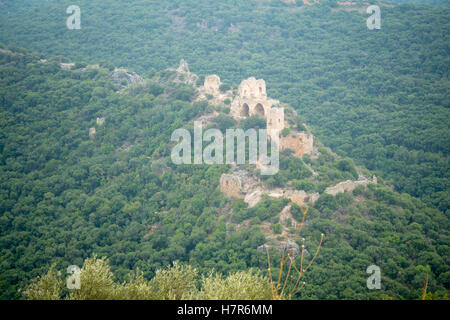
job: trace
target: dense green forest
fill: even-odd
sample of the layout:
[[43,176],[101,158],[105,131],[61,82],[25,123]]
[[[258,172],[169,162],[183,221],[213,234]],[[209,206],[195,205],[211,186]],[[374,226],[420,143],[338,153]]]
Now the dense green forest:
[[[118,93],[109,78],[109,66],[97,68],[78,64],[70,71],[61,69],[58,59],[41,60],[42,56],[2,49],[1,56],[1,195],[1,290],[3,298],[21,298],[18,289],[23,289],[31,278],[45,273],[53,262],[63,271],[70,265],[83,265],[83,260],[94,254],[109,257],[112,270],[119,281],[123,281],[131,270],[139,268],[148,279],[175,260],[189,264],[204,275],[214,269],[220,273],[227,274],[252,267],[267,270],[267,257],[256,249],[264,243],[266,236],[261,227],[263,221],[278,225],[280,212],[287,203],[285,199],[266,199],[251,209],[241,200],[233,201],[224,197],[217,188],[221,173],[229,171],[226,165],[174,165],[170,159],[170,132],[180,127],[192,128],[192,120],[199,115],[215,109],[220,112],[226,109],[209,105],[206,101],[193,102],[195,91],[193,87],[172,82],[171,72],[163,71],[141,86]],[[313,161],[305,157],[301,160],[283,151],[280,160],[280,173],[266,180],[268,184],[281,185],[292,179],[303,189],[316,188],[322,195],[309,211],[304,232],[308,251],[313,252],[318,245],[321,233],[326,235],[320,255],[305,277],[307,284],[296,298],[343,299],[357,299],[389,297],[414,299],[420,297],[425,277],[429,275],[429,291],[444,296],[449,286],[448,218],[439,210],[428,207],[421,201],[407,194],[399,194],[380,183],[334,197],[323,193],[324,187],[343,179],[354,178],[355,168],[351,160],[339,159],[322,147],[320,157]],[[376,263],[383,271],[383,290],[367,290],[365,267]],[[313,181],[308,165],[320,174]],[[96,124],[96,117],[106,117],[102,127]],[[90,127],[97,127],[95,136],[90,138],[88,132]],[[245,220],[249,222],[248,228],[237,228]],[[280,258],[273,252],[274,261]],[[225,113],[217,119],[226,119]]]
[[[325,236],[319,255],[304,277],[306,285],[294,299],[419,299],[427,276],[429,293],[445,298],[450,287],[449,215],[449,52],[450,10],[443,7],[379,4],[382,12],[382,30],[367,30],[366,22],[368,14],[346,9],[329,0],[315,5],[287,4],[277,0],[222,1],[191,0],[151,1],[80,1],[82,30],[69,30],[64,26],[70,1],[3,1],[0,9],[0,89],[0,298],[19,299],[33,277],[46,274],[51,266],[64,273],[68,265],[80,265],[94,255],[107,257],[117,283],[127,280],[132,270],[140,269],[150,289],[158,271],[177,261],[196,269],[199,275],[207,275],[213,269],[224,277],[252,268],[267,277],[267,256],[256,249],[267,241],[263,223],[269,223],[276,234],[287,199],[266,199],[251,209],[242,201],[224,197],[217,188],[221,174],[231,170],[227,165],[174,165],[170,160],[172,131],[181,127],[192,129],[192,120],[214,110],[220,113],[215,125],[220,128],[236,125],[227,115],[227,108],[195,100],[196,90],[192,86],[173,82],[173,69],[183,57],[197,75],[219,74],[223,82],[235,89],[242,79],[253,76],[267,80],[268,96],[290,104],[315,135],[322,154],[316,160],[295,158],[287,152],[280,154],[280,173],[263,181],[274,188],[291,184],[297,189],[320,193],[320,199],[309,208],[303,235],[309,252],[317,250],[323,232]],[[347,179],[355,179],[358,171],[379,176],[379,183],[333,196],[324,193],[325,188]],[[109,78],[114,66],[133,70],[145,78],[145,84],[119,92]],[[366,268],[374,263],[382,269],[382,290],[368,290]],[[62,69],[60,62],[76,62],[71,71]],[[416,1],[420,4],[443,5],[438,1]],[[282,258],[277,251],[271,252],[274,263]],[[106,119],[102,126],[95,123],[98,116]],[[91,127],[97,128],[94,138],[88,135]],[[300,221],[300,207],[292,214]]]

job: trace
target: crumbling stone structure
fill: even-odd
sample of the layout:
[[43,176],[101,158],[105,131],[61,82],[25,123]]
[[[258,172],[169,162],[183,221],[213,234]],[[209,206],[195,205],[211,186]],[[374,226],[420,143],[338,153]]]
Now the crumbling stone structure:
[[61,69],[66,70],[71,70],[75,65],[75,63],[60,63],[60,65]]
[[284,129],[285,125],[284,110],[284,108],[271,108],[267,115],[267,130],[269,135],[270,135],[276,132],[280,132]]
[[378,184],[377,183],[377,179],[374,175],[372,180],[370,180],[364,177],[360,177],[360,179],[356,181],[347,180],[339,183],[337,185],[326,188],[324,192],[331,195],[335,195],[341,192],[352,192],[356,187],[361,185],[366,186],[370,183]]
[[96,129],[93,127],[89,129],[89,136],[92,140],[93,139],[96,133]]
[[219,89],[221,84],[220,77],[216,75],[212,75],[205,77],[204,84],[204,89],[207,94],[217,95],[220,94],[220,89]]
[[105,118],[103,117],[98,118],[97,116],[96,120],[96,124],[100,126],[104,124],[105,120]]
[[[251,116],[256,115],[266,118],[266,126],[269,136],[277,132],[280,133],[286,126],[284,108],[275,106],[279,105],[279,100],[267,99],[266,84],[264,80],[252,77],[242,81],[238,89],[238,96],[235,97],[232,103],[230,112],[231,116],[238,120]],[[308,133],[300,132],[302,133],[294,132],[286,137],[281,137],[280,142],[281,149],[292,149],[297,156],[301,156],[304,154],[311,154],[313,151],[313,135]]]
[[229,174],[222,174],[219,186],[220,191],[226,196],[242,199],[247,203],[250,208],[253,207],[263,199],[264,194],[271,198],[286,198],[300,206],[307,202],[315,202],[319,197],[319,193],[314,193],[310,194],[300,190],[294,190],[288,189],[284,190],[280,188],[271,189],[263,188],[260,184],[258,179],[245,170],[239,170]]
[[239,170],[229,174],[222,174],[220,179],[220,183],[219,188],[224,195],[229,196],[236,197],[234,198],[244,199],[245,195],[256,189],[258,185],[258,181],[246,170]]
[[228,174],[223,174],[220,179],[220,184],[219,188],[222,193],[226,196],[243,199],[244,195],[241,193],[242,183],[240,178],[236,176]]
[[265,81],[262,79],[257,79],[253,77],[242,81],[238,89],[238,96],[236,96],[232,103],[230,113],[233,117],[238,119],[256,115],[267,118],[271,112],[271,109],[273,105],[279,104],[279,101],[267,98],[266,87]]
[[[269,136],[282,131],[288,125],[285,119],[285,111],[283,107],[279,107],[280,101],[267,98],[266,85],[264,80],[251,77],[242,81],[239,85],[237,95],[234,95],[232,89],[222,93],[220,89],[221,82],[220,77],[216,75],[210,75],[205,77],[204,84],[198,88],[199,94],[197,100],[208,99],[211,104],[225,104],[226,100],[231,101],[230,110],[230,116],[239,121],[251,116],[258,115],[266,119],[266,127]],[[313,151],[313,135],[306,133],[299,133],[295,132],[287,137],[280,137],[280,149],[292,149],[297,156],[301,156],[304,154],[311,154]],[[179,66],[176,70],[177,75],[174,82],[182,82],[195,85],[198,79],[197,75],[190,72],[189,67],[186,61],[182,59]]]
[[287,190],[285,193],[285,197],[292,201],[294,203],[301,207],[302,206],[307,202],[311,202],[314,203],[319,197],[319,193],[315,193],[309,194],[302,190]]
[[280,142],[281,150],[288,149],[293,150],[296,155],[301,156],[305,154],[311,154],[313,151],[313,142],[314,138],[312,134],[303,132],[293,132],[284,137],[280,137]]

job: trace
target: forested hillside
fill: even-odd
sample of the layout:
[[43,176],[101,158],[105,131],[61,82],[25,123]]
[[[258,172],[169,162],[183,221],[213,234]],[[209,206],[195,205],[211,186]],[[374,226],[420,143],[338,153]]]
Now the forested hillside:
[[[3,1],[0,13],[0,41],[10,46],[20,46],[43,53],[94,63],[105,60],[149,76],[160,70],[176,65],[181,58],[185,58],[199,75],[218,73],[224,82],[236,85],[240,80],[253,75],[267,80],[270,96],[291,104],[311,127],[318,137],[340,155],[346,155],[382,176],[400,192],[406,192],[445,212],[449,206],[449,136],[448,132],[449,106],[449,52],[450,10],[442,7],[381,4],[382,30],[367,30],[365,4],[349,7],[325,0],[312,6],[306,6],[300,1],[296,4],[286,4],[279,0],[223,1],[196,0],[140,1],[129,4],[111,0],[77,2],[81,9],[82,30],[65,29],[66,10],[71,1]],[[420,3],[441,4],[434,0]]]
[[[257,249],[271,236],[277,236],[283,228],[280,213],[289,200],[266,198],[251,209],[242,201],[224,197],[218,189],[220,174],[230,171],[226,165],[174,165],[170,159],[170,134],[178,127],[192,128],[192,120],[214,110],[219,113],[214,125],[220,128],[223,122],[235,127],[224,106],[212,106],[206,101],[195,102],[196,88],[182,83],[174,83],[174,71],[160,71],[140,85],[119,91],[111,80],[112,65],[89,66],[77,63],[68,71],[59,59],[2,48],[0,52],[1,149],[0,188],[1,196],[0,281],[2,298],[22,298],[21,292],[35,276],[45,274],[53,262],[64,273],[68,265],[82,265],[85,259],[94,255],[108,258],[116,279],[123,281],[131,270],[139,268],[147,279],[176,260],[196,268],[200,274],[208,274],[212,269],[225,275],[252,267],[267,277],[267,257]],[[325,235],[320,253],[303,279],[307,284],[295,298],[315,299],[361,299],[390,297],[398,299],[419,299],[422,293],[425,277],[429,276],[428,291],[439,297],[445,296],[449,286],[448,218],[438,210],[409,195],[393,191],[381,181],[333,196],[324,193],[324,188],[342,180],[356,178],[358,170],[350,159],[339,157],[321,146],[319,159],[297,158],[286,152],[281,153],[279,173],[264,183],[284,186],[289,182],[299,189],[319,191],[320,197],[309,209],[303,234],[309,254],[304,261],[309,261],[320,243],[321,233]],[[382,290],[368,290],[366,267],[377,264],[383,271]],[[292,206],[292,220],[301,221],[300,208]],[[275,249],[272,253],[274,275],[280,255]],[[89,135],[89,128],[95,128],[95,134]],[[105,118],[104,123],[98,123],[96,118]],[[369,177],[372,173],[362,168]]]
[[[450,197],[450,138],[449,121],[450,11],[448,1],[425,0],[373,2],[381,7],[381,30],[367,29],[367,2],[345,5],[329,0],[309,5],[272,0],[169,0],[165,1],[67,0],[1,0],[0,5],[0,299],[33,298],[34,277],[47,274],[59,287],[69,265],[95,265],[108,275],[104,298],[135,298],[126,289],[141,284],[140,298],[180,298],[181,292],[166,294],[158,288],[159,275],[183,268],[190,297],[212,298],[221,282],[242,275],[262,287],[244,286],[253,299],[255,287],[267,298],[268,255],[260,248],[272,240],[282,243],[285,235],[295,234],[294,226],[302,220],[302,210],[308,209],[305,226],[297,245],[306,245],[306,264],[320,246],[320,252],[303,279],[306,284],[293,299],[420,299],[425,285],[431,298],[446,298],[450,287],[449,213]],[[172,131],[179,128],[193,129],[193,120],[214,113],[207,126],[219,129],[265,127],[265,121],[255,116],[238,123],[230,116],[230,106],[213,104],[211,99],[199,100],[198,86],[210,73],[219,75],[225,89],[236,90],[240,81],[249,77],[265,78],[268,96],[286,104],[286,120],[314,133],[317,157],[297,157],[287,150],[280,154],[280,172],[259,182],[266,188],[286,188],[318,194],[318,199],[301,208],[284,198],[265,197],[252,208],[245,201],[224,196],[219,189],[221,175],[233,171],[229,165],[176,165],[170,160]],[[332,195],[324,191],[342,182],[375,176],[379,178],[351,191]],[[66,29],[67,6],[75,4],[81,7],[81,30]],[[369,290],[366,285],[368,265],[378,265],[382,272],[381,290]],[[188,84],[174,70],[183,58],[200,78],[194,85]],[[277,274],[281,253],[274,245],[270,250],[273,274]],[[61,290],[55,297],[93,298]],[[112,273],[104,260],[90,259],[95,256],[108,258]],[[136,275],[135,282],[122,284],[130,275]],[[114,68],[127,67],[125,78]],[[219,297],[237,297],[228,292]],[[283,214],[289,205],[289,219]]]

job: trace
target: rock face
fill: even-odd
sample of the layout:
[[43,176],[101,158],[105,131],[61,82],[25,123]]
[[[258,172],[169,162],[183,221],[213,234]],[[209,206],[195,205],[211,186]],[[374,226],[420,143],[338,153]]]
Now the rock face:
[[241,199],[244,199],[246,195],[256,190],[258,185],[258,181],[251,175],[247,171],[243,170],[239,170],[229,174],[222,174],[220,181],[219,189],[224,195],[233,197]]
[[142,77],[141,77],[137,74],[133,72],[129,72],[127,69],[121,68],[115,68],[110,74],[110,80],[117,88],[120,91],[130,86],[144,83],[144,81]]
[[242,183],[240,178],[236,176],[228,174],[223,174],[220,179],[220,185],[219,187],[221,192],[226,196],[228,196],[238,198],[244,198],[244,195],[241,193]]
[[260,190],[256,190],[246,195],[245,196],[244,200],[248,205],[249,209],[253,207],[261,201],[262,199],[263,192]]
[[281,244],[278,246],[278,250],[281,252],[285,251],[287,253],[293,258],[297,257],[300,252],[300,248],[298,244],[295,242],[291,240],[287,240],[286,243],[287,244]]
[[313,153],[313,142],[314,138],[312,134],[301,132],[293,132],[284,137],[280,137],[280,142],[281,150],[288,149],[293,150],[296,155],[301,156],[305,154],[309,154]]

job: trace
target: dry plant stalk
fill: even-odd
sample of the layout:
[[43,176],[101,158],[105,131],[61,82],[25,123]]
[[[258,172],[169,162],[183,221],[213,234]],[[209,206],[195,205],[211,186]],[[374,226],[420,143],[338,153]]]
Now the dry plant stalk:
[[[286,234],[286,244],[283,249],[282,258],[280,262],[280,270],[277,282],[275,287],[271,271],[270,253],[267,245],[266,248],[268,263],[268,268],[269,276],[272,292],[272,296],[273,300],[282,299],[286,294],[289,299],[303,288],[306,283],[304,282],[300,283],[301,278],[303,275],[310,267],[318,255],[320,249],[325,235],[322,232],[320,241],[315,253],[309,264],[305,268],[304,265],[305,239],[302,237],[302,244],[300,262],[299,268],[295,265],[295,261],[293,253],[293,248],[287,249],[288,240]],[[302,214],[302,220],[300,223],[295,236],[294,243],[296,243],[300,236],[304,223],[308,208],[305,209],[301,208]],[[286,264],[288,264],[287,269],[287,273],[283,282],[281,281]],[[290,284],[289,289],[286,293],[286,290],[288,284]],[[294,282],[294,277],[296,274],[296,279]]]
[[421,299],[424,300],[425,300],[427,291],[428,283],[428,273],[426,273],[426,276],[423,289],[422,295]]

